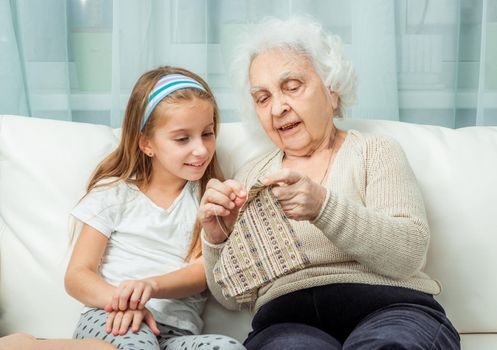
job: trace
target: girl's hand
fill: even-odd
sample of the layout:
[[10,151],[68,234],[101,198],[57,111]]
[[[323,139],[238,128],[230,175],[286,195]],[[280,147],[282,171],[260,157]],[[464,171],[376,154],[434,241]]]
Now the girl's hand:
[[263,181],[264,185],[274,185],[272,191],[274,195],[278,200],[287,217],[299,221],[307,220],[311,221],[317,218],[326,197],[326,188],[316,183],[309,178],[297,172],[286,169],[281,169],[267,176]]
[[108,314],[106,325],[106,332],[111,333],[115,336],[119,335],[123,335],[127,333],[129,328],[131,327],[131,331],[135,333],[139,330],[142,322],[145,322],[155,335],[159,335],[160,331],[157,326],[157,324],[152,315],[148,309],[144,308],[143,310],[135,310],[117,311],[113,311]]
[[246,192],[241,184],[234,180],[227,180],[223,182],[216,179],[212,179],[208,182],[206,190],[201,200],[198,215],[199,220],[204,230],[207,239],[210,243],[217,244],[224,242],[231,233],[240,208],[246,200]]
[[144,279],[142,280],[129,280],[121,282],[114,294],[110,303],[105,306],[105,311],[109,312],[113,311],[138,310],[144,309],[145,305],[148,301],[155,293],[158,287],[156,282],[151,279]]

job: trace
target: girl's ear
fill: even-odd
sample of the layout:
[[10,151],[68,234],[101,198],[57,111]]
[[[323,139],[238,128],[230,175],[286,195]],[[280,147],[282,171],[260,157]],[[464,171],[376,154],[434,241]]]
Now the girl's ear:
[[139,141],[138,143],[140,150],[150,157],[153,156],[153,151],[150,140],[145,136],[142,133],[139,137]]

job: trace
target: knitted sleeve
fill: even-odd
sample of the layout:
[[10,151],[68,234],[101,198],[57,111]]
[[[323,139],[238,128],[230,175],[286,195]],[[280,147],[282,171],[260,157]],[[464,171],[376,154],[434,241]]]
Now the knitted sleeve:
[[203,229],[201,234],[202,242],[202,252],[204,259],[205,269],[208,287],[210,291],[217,301],[226,308],[230,310],[241,310],[242,306],[243,305],[236,302],[235,298],[228,298],[223,295],[220,286],[215,282],[214,278],[213,269],[220,257],[221,252],[223,247],[224,247],[225,243],[217,244],[211,244],[205,240]]
[[[204,259],[206,273],[207,283],[210,291],[218,302],[222,304],[226,308],[232,310],[240,310],[245,306],[250,307],[250,305],[242,304],[238,303],[234,298],[228,298],[223,295],[220,286],[215,281],[213,271],[214,267],[220,258],[221,253],[225,243],[217,244],[212,244],[206,241],[204,236],[204,232],[202,230],[202,251]],[[262,173],[268,157],[272,156],[276,152],[272,152],[269,156],[267,154],[257,158],[248,163],[237,173],[236,180],[241,182],[248,190],[248,183],[249,179],[258,177],[258,175]]]
[[313,223],[340,249],[374,272],[396,279],[407,279],[422,269],[425,262],[429,241],[429,231],[423,202],[415,177],[399,144],[393,140],[383,137],[367,138],[364,158],[366,191],[364,205],[350,201],[329,190],[320,213]]

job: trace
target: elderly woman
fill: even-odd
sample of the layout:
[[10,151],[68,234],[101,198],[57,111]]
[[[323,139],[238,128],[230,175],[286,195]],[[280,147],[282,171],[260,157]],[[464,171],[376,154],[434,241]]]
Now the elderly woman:
[[[247,349],[454,349],[460,348],[458,334],[433,296],[440,292],[440,284],[423,273],[430,235],[422,199],[413,173],[400,146],[393,140],[383,136],[340,130],[334,125],[334,117],[340,116],[355,94],[355,75],[351,64],[344,59],[339,39],[323,31],[319,25],[306,19],[296,18],[285,21],[270,19],[262,23],[241,48],[236,72],[244,75],[239,81],[245,82],[245,93],[255,108],[259,123],[277,148],[245,166],[234,179],[223,182],[211,180],[201,202],[199,216],[203,226],[202,241],[209,287],[217,300],[232,310],[247,306],[255,311],[251,332],[245,342]],[[280,260],[285,268],[259,284],[255,290],[246,289],[244,293],[227,289],[226,279],[216,278],[216,270],[241,272],[237,248],[244,239],[252,239],[253,231],[243,232],[243,227],[257,227],[257,221],[278,219],[274,213],[258,212],[239,218],[240,208],[244,206],[253,185],[271,187],[270,196],[275,198],[284,214],[277,227],[288,225],[284,246],[295,244],[289,259]],[[253,248],[247,262],[255,254],[265,255],[265,250]],[[239,236],[237,244],[229,245],[235,230]],[[261,270],[265,264],[262,260],[254,264]],[[222,258],[228,252],[233,260]],[[242,289],[247,278],[242,276]],[[238,232],[236,225],[243,219]],[[294,264],[297,256],[302,260]]]

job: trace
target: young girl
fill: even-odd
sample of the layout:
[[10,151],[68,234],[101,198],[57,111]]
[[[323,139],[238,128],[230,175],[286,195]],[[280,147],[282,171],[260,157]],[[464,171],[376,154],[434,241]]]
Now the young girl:
[[215,144],[219,118],[217,106],[212,93],[207,85],[199,76],[181,68],[163,67],[145,73],[137,82],[131,94],[123,123],[121,140],[118,148],[99,164],[89,182],[86,194],[73,210],[72,215],[84,224],[77,240],[65,275],[65,285],[68,293],[86,305],[74,334],[75,339],[101,339],[121,349],[245,349],[236,340],[219,335],[198,335],[203,327],[201,316],[206,298],[202,293],[206,288],[206,283],[199,236],[200,230],[196,217],[200,198],[209,179],[220,176],[215,155]]

